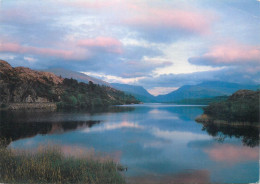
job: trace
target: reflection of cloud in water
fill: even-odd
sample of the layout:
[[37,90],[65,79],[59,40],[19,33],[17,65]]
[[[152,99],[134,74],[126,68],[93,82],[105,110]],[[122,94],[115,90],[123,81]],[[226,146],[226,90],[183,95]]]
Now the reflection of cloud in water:
[[161,148],[165,146],[169,146],[169,144],[175,143],[179,143],[185,145],[185,144],[195,140],[211,140],[211,138],[206,135],[189,132],[179,131],[174,131],[162,130],[158,128],[150,128],[150,133],[154,136],[161,139],[162,140],[157,140],[146,142],[143,145],[144,148],[149,148],[147,147],[156,148]]
[[172,113],[170,113],[167,111],[165,110],[153,109],[148,112],[150,116],[154,119],[169,119],[178,120],[179,118]]
[[204,149],[204,150],[209,156],[212,160],[219,162],[226,162],[232,164],[233,164],[245,161],[250,161],[250,160],[254,161],[259,160],[259,148],[257,147],[253,148],[249,147],[234,145],[230,144],[226,144],[222,145],[220,144],[216,144],[212,147],[208,148]]
[[210,175],[209,171],[205,170],[187,170],[180,173],[175,174],[159,175],[149,175],[136,177],[132,177],[128,178],[129,183],[134,184],[178,184],[183,183],[188,184],[201,183],[199,184],[206,183],[210,183]]
[[155,148],[160,148],[166,146],[164,145],[169,145],[171,142],[167,140],[163,141],[153,141],[146,143],[143,144],[144,148],[150,148],[148,147]]
[[206,135],[189,132],[179,131],[173,131],[163,130],[156,128],[154,128],[152,132],[156,137],[162,138],[168,140],[175,141],[175,140],[179,142],[188,142],[192,140],[210,140],[211,138]]
[[126,128],[130,128],[141,129],[144,127],[142,126],[141,126],[136,123],[129,122],[125,121],[124,121],[120,123],[105,123],[99,126],[94,127],[90,128],[86,128],[83,130],[81,131],[86,133],[93,132],[101,132],[113,130],[117,129]]
[[30,146],[36,143],[35,142],[35,141],[31,139],[25,141],[24,145],[29,146]]

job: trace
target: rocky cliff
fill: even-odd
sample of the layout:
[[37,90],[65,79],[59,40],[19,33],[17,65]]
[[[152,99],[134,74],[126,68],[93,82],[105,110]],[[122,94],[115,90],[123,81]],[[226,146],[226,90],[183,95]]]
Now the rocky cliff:
[[40,72],[29,69],[30,68],[18,67],[14,68],[9,64],[6,61],[0,60],[0,104],[18,103],[25,102],[23,103],[40,102],[38,103],[47,102],[53,102],[58,100],[63,91],[59,85],[63,83],[63,79],[51,73],[45,72]]

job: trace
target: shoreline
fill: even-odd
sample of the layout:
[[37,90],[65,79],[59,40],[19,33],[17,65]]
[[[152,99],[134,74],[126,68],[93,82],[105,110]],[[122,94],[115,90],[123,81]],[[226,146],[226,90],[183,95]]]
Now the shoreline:
[[118,105],[109,104],[107,105],[88,107],[77,107],[79,106],[70,107],[64,108],[66,107],[61,107],[59,106],[59,102],[30,102],[32,103],[26,102],[19,102],[17,103],[11,103],[7,104],[3,107],[0,107],[0,111],[22,111],[20,110],[27,111],[39,110],[48,111],[67,110],[72,110],[76,109],[80,110],[85,109],[90,110],[94,108],[107,108],[111,106],[116,106],[114,107],[121,106],[130,106],[139,105],[143,103],[122,104]]
[[209,124],[220,125],[227,126],[242,127],[240,128],[245,127],[251,127],[260,128],[260,124],[256,122],[250,123],[252,122],[229,122],[225,120],[218,120],[211,117],[205,114],[203,114],[199,116],[195,119],[196,122],[205,124]]
[[39,102],[35,102],[31,103],[9,103],[6,107],[2,108],[0,108],[0,110],[10,110],[14,111],[19,110],[33,110],[31,109],[40,110],[53,110],[51,111],[57,110],[57,104],[53,102],[43,102],[45,103]]

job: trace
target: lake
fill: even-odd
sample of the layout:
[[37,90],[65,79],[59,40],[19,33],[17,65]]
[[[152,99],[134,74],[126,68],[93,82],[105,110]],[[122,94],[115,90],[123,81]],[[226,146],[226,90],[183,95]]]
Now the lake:
[[111,158],[127,167],[127,171],[123,172],[129,182],[134,183],[164,183],[177,182],[192,183],[196,182],[203,183],[215,182],[222,183],[251,183],[259,180],[259,130],[256,128],[243,128],[211,126],[197,123],[194,119],[203,112],[202,106],[198,106],[162,104],[142,104],[138,105],[116,106],[110,108],[87,112],[82,111],[34,112],[1,112],[0,123],[1,138],[11,138],[13,141],[8,144],[8,147],[16,149],[35,149],[42,145],[50,144],[55,145],[59,145],[64,153],[70,155],[83,153],[97,155]]

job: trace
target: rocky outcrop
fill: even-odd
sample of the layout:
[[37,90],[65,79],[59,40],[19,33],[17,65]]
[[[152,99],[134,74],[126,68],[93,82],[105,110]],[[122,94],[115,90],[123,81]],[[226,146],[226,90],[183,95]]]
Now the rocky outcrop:
[[[63,91],[59,85],[63,82],[64,79],[57,76],[51,73],[35,71],[28,68],[20,67],[13,68],[12,66],[5,61],[0,60],[0,105],[3,106],[3,104],[7,105],[13,103],[48,103],[53,102],[58,100]],[[25,107],[25,105],[20,105],[16,108]],[[33,106],[32,104],[28,105],[29,108]],[[36,105],[37,108],[40,105]],[[14,109],[14,106],[11,107]]]

